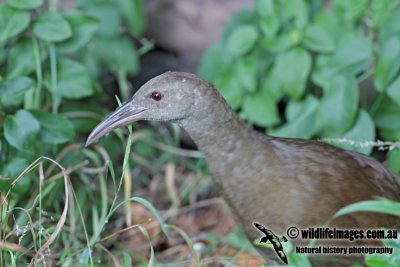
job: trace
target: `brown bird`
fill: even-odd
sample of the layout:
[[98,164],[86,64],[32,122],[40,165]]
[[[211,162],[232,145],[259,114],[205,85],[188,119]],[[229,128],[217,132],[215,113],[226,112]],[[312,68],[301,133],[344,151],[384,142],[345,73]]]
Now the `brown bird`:
[[[254,240],[261,236],[258,230],[253,226],[253,222],[259,222],[278,235],[285,234],[289,226],[296,226],[302,230],[312,226],[321,227],[340,209],[352,203],[371,199],[377,196],[382,196],[396,201],[400,201],[400,184],[398,178],[387,170],[381,163],[365,155],[348,151],[317,141],[267,136],[248,128],[238,117],[212,85],[192,74],[175,72],[168,72],[154,78],[141,87],[128,103],[124,104],[97,126],[89,136],[87,146],[114,129],[139,120],[156,120],[176,123],[187,131],[204,155],[215,183],[235,214],[239,223],[249,239]],[[331,222],[330,226],[352,229],[378,229],[382,227],[400,229],[400,221],[398,217],[377,213],[361,212],[339,217]]]

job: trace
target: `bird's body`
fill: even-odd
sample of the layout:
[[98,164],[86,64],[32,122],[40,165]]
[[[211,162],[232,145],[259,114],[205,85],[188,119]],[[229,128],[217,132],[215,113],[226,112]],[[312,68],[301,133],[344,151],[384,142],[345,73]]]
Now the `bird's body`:
[[[175,122],[187,131],[204,155],[215,182],[223,196],[233,210],[246,235],[253,241],[261,235],[253,226],[253,222],[259,222],[279,235],[285,234],[289,226],[296,226],[303,229],[310,227],[322,227],[340,209],[352,203],[371,199],[377,196],[382,196],[394,200],[400,201],[400,186],[398,178],[392,174],[379,162],[367,156],[353,152],[346,151],[318,141],[296,139],[278,138],[264,135],[251,129],[241,121],[213,86],[191,74],[168,72],[149,81],[133,97],[132,103],[142,108],[136,116],[128,122],[139,119],[151,119]],[[330,225],[350,229],[378,229],[382,227],[400,229],[400,221],[398,217],[376,213],[355,213],[336,218]],[[100,124],[92,133],[88,140],[88,144],[107,132],[126,123],[115,122],[120,118],[113,115],[106,120],[110,121],[108,126]],[[152,97],[155,91],[164,97],[159,100]]]

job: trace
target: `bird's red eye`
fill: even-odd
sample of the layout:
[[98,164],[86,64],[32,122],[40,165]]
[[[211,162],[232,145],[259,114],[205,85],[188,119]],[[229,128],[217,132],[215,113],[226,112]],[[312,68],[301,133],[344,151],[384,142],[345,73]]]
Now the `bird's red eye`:
[[156,101],[160,101],[162,98],[162,97],[161,93],[157,92],[152,92],[151,97],[152,99]]

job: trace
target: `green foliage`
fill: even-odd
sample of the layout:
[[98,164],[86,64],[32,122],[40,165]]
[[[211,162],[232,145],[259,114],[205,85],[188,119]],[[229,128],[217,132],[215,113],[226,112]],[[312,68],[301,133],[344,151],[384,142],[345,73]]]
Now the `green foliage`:
[[[80,128],[74,129],[74,120],[67,118],[62,114],[58,114],[59,110],[69,105],[68,100],[78,101],[95,95],[95,89],[102,91],[97,80],[101,74],[111,70],[117,74],[126,73],[118,78],[126,79],[126,74],[135,74],[138,69],[138,52],[130,39],[122,32],[126,29],[128,33],[136,35],[143,32],[144,19],[141,1],[134,1],[130,4],[102,2],[88,2],[76,8],[62,12],[52,10],[46,11],[42,0],[29,1],[9,0],[0,5],[0,42],[5,52],[5,61],[0,67],[0,119],[4,124],[0,129],[0,137],[3,136],[0,164],[7,164],[8,158],[13,157],[29,162],[41,155],[53,155],[58,150],[50,145],[74,142],[75,132],[80,133]],[[95,64],[96,72],[90,70],[93,66],[90,62],[99,62],[103,65]],[[135,21],[142,27],[135,26],[135,31],[129,31]],[[106,34],[108,42],[101,39]],[[35,16],[29,11],[36,11]],[[45,145],[37,145],[41,141]],[[115,7],[122,5],[123,9]],[[129,25],[125,24],[129,19]]]
[[[400,202],[396,202],[392,200],[381,197],[372,200],[362,201],[347,206],[338,211],[332,218],[336,218],[348,214],[356,212],[371,212],[388,214],[396,216],[400,216]],[[365,256],[365,265],[372,267],[399,266],[400,264],[400,239],[398,238],[396,239],[383,239],[382,242],[384,246],[388,247],[393,248],[393,254],[369,254]],[[388,229],[392,231],[394,229]],[[398,152],[399,150],[395,151]]]
[[354,203],[345,207],[340,210],[333,216],[334,218],[348,214],[356,212],[377,212],[396,216],[400,216],[400,203],[392,200],[381,197],[374,200],[370,200]]
[[[93,265],[92,255],[85,250],[85,232],[100,234],[104,228],[100,228],[99,219],[104,227],[108,202],[104,174],[100,178],[103,191],[96,193],[90,192],[89,177],[81,169],[90,162],[99,167],[102,159],[92,151],[82,148],[81,134],[91,130],[104,114],[103,105],[105,99],[103,95],[107,93],[100,80],[101,75],[113,73],[118,81],[122,96],[127,97],[127,75],[135,75],[139,68],[139,53],[131,36],[140,38],[146,24],[142,0],[124,1],[76,1],[76,6],[68,10],[57,11],[57,1],[30,0],[7,0],[0,3],[0,199],[0,241],[15,243],[37,252],[40,247],[54,230],[54,222],[47,224],[42,219],[45,210],[50,210],[53,217],[59,217],[64,189],[59,181],[60,173],[55,170],[53,162],[45,161],[40,163],[39,172],[29,168],[29,164],[42,156],[57,159],[75,176],[72,182],[78,184],[76,192],[78,206],[89,208],[84,213],[92,218],[97,226],[77,230],[79,234],[74,238],[63,233],[58,246],[54,246],[57,252],[64,253],[60,258],[75,261],[73,265],[79,264],[74,260],[80,257],[82,266]],[[24,266],[31,256],[1,247],[0,252],[0,265],[5,266],[12,261]],[[20,239],[14,234],[7,235],[21,225],[26,225],[30,235]],[[73,209],[70,227],[74,228],[76,223],[72,217],[79,217],[79,213]],[[61,252],[73,242],[76,252]],[[99,194],[102,200],[100,204],[93,201]],[[46,177],[53,177],[53,182],[43,181]],[[101,206],[101,214],[98,215],[97,206]],[[119,198],[116,194],[114,202]]]
[[[256,0],[254,9],[237,13],[226,26],[221,40],[209,48],[204,54],[199,70],[200,75],[214,84],[233,108],[237,110],[244,119],[255,125],[267,128],[268,134],[285,137],[318,138],[345,138],[356,142],[350,144],[335,144],[345,148],[368,154],[372,152],[372,148],[359,145],[363,141],[373,141],[377,138],[394,142],[399,141],[400,116],[400,1],[360,0],[300,0],[286,1]],[[398,170],[399,162],[394,167],[394,152],[389,154],[392,170]]]
[[40,124],[31,113],[25,110],[19,110],[15,115],[11,115],[7,116],[4,122],[4,134],[5,138],[11,146],[19,150],[25,150],[32,149],[36,142],[35,142],[40,129]]
[[27,28],[30,22],[30,14],[26,11],[19,10],[12,7],[6,4],[1,4],[0,7],[0,45],[6,41],[10,38],[18,34]]
[[52,12],[45,12],[39,16],[37,20],[33,25],[33,33],[38,37],[46,41],[53,42],[59,42],[68,39],[72,34],[70,24],[65,20],[61,14]]

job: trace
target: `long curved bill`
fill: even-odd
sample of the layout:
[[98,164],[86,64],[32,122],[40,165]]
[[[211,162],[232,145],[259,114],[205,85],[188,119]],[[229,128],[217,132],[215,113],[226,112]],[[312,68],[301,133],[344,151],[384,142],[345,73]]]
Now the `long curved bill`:
[[142,112],[146,110],[146,108],[136,105],[133,101],[129,101],[117,109],[107,117],[98,125],[96,127],[91,133],[88,138],[85,145],[88,146],[99,139],[103,136],[115,129],[129,124],[136,121],[143,119]]

